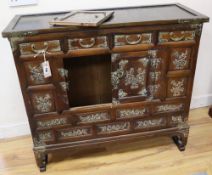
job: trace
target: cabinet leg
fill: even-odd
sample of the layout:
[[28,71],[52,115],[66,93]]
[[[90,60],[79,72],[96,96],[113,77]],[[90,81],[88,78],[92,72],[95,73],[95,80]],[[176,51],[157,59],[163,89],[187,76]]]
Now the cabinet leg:
[[211,118],[212,118],[212,105],[209,109],[209,112],[208,113]]
[[48,162],[48,154],[43,151],[34,151],[35,156],[37,165],[40,169],[40,172],[42,172],[46,171],[46,166]]
[[183,130],[185,131],[181,131],[172,137],[173,140],[176,145],[180,151],[184,151],[186,146],[188,137],[188,132],[190,131],[187,130]]

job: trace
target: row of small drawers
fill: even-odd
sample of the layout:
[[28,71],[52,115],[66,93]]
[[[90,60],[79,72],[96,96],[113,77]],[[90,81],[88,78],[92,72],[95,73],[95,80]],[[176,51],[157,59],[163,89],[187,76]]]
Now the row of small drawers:
[[[27,43],[23,43],[19,44],[20,50],[21,55],[32,55],[37,54],[43,51],[45,51],[51,53],[59,52],[62,50],[61,47],[60,40],[48,40],[50,41],[33,42]],[[92,37],[78,38],[68,39],[68,47],[70,51],[81,49],[94,49],[109,48],[109,44],[107,36],[94,36],[96,37]],[[153,45],[153,33],[149,32],[145,33],[129,34],[118,35],[114,35],[114,48],[116,48],[126,46],[147,45]],[[195,40],[195,31],[174,31],[172,32],[159,32],[158,41],[158,42],[162,44],[162,43],[191,41]]]
[[49,142],[57,140],[61,141],[72,140],[78,140],[88,138],[90,138],[95,135],[100,136],[118,135],[120,134],[129,133],[133,131],[146,131],[160,129],[168,127],[174,127],[178,125],[180,123],[184,122],[185,119],[182,113],[178,114],[174,114],[170,115],[170,117],[161,116],[148,118],[148,117],[140,119],[130,120],[118,121],[110,123],[99,124],[83,126],[73,127],[67,127],[62,129],[58,129],[41,131],[38,132],[38,139],[45,142]]
[[[46,118],[48,119],[39,119],[37,122],[37,128],[40,129],[44,129],[62,125],[71,125],[69,124],[74,123],[77,125],[83,125],[95,123],[106,122],[111,120],[111,108],[99,111],[85,112],[87,113],[79,112],[75,112],[71,114],[69,114],[69,112],[65,113],[61,116],[57,116],[52,119]],[[178,103],[170,103],[155,105],[153,107],[146,105],[147,106],[142,106],[138,104],[132,107],[123,107],[123,106],[116,109],[115,110],[116,116],[116,120],[120,120],[133,119],[135,118],[148,116],[152,114],[170,113],[183,111],[185,108],[185,104],[180,102]],[[72,119],[74,117],[76,118],[75,119],[71,121],[69,121],[70,115]]]
[[[183,112],[185,108],[185,104],[181,102],[169,103],[160,104],[153,106],[153,109],[150,108],[152,107],[147,105],[141,106],[128,107],[116,108],[116,118],[114,122],[112,122],[111,111],[110,109],[93,112],[83,113],[75,113],[75,115],[67,115],[67,114],[50,118],[49,117],[45,119],[42,116],[37,119],[36,120],[38,139],[47,142],[55,141],[55,139],[63,141],[67,140],[76,140],[87,137],[91,137],[95,134],[99,135],[122,134],[126,132],[131,132],[132,130],[139,131],[144,130],[148,130],[166,127],[168,126],[172,127],[185,120],[185,116]],[[150,111],[154,114],[152,118],[150,112]]]

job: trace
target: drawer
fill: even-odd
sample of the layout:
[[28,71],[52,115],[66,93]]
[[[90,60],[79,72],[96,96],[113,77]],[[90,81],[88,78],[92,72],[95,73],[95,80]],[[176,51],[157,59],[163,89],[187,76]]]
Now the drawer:
[[172,48],[171,51],[170,59],[169,68],[170,71],[181,70],[183,70],[190,69],[191,59],[191,55],[192,49],[188,47],[184,47],[186,48]]
[[125,104],[123,105],[119,105],[119,107],[117,107],[116,112],[116,119],[120,120],[131,119],[142,117],[148,116],[150,112],[149,106],[140,104],[129,105],[125,105]]
[[[25,75],[29,86],[30,85],[38,85],[50,83],[52,79],[52,77],[45,78],[44,75],[42,66],[43,60],[42,61],[38,60],[34,60],[36,61],[27,61],[23,63],[25,69],[26,75]],[[52,64],[51,59],[49,62],[51,68]]]
[[178,112],[174,113],[168,114],[169,126],[174,127],[175,127],[182,123],[186,121],[186,118],[184,113],[181,112]]
[[68,118],[59,116],[52,118],[41,119],[37,119],[36,123],[37,129],[45,129],[43,130],[56,127],[62,127],[68,125],[70,125],[70,120],[69,122]]
[[134,125],[134,129],[137,130],[151,130],[165,128],[167,124],[167,118],[165,117],[159,116],[161,117],[157,117],[146,119],[135,120]]
[[131,125],[129,121],[124,121],[126,122],[116,122],[104,124],[97,125],[96,127],[97,129],[96,128],[97,132],[97,135],[105,135],[105,136],[113,134],[114,135],[121,134],[125,133],[130,132]]
[[153,108],[153,113],[163,113],[174,112],[183,111],[185,108],[185,103],[181,102],[167,102],[163,103],[155,104]]
[[34,55],[39,53],[43,51],[46,51],[48,53],[53,53],[61,51],[60,42],[59,40],[53,40],[49,41],[34,42],[24,43],[19,44],[20,51],[21,55],[25,56],[26,55]]
[[35,146],[37,143],[35,142],[38,142],[46,144],[50,144],[55,141],[55,136],[53,131],[51,130],[46,130],[48,131],[43,131],[37,132],[37,138],[34,138]]
[[186,96],[186,94],[188,90],[188,78],[186,77],[170,77],[168,78],[167,87],[167,97],[171,98],[180,97]]
[[79,113],[75,114],[78,118],[78,123],[80,124],[84,124],[97,123],[111,120],[111,117],[110,112],[106,111],[101,111],[97,112],[97,111],[95,112],[83,113]]
[[119,52],[122,51],[129,51],[145,49],[150,49],[153,45],[152,33],[139,33],[135,34],[124,34],[118,35],[118,34],[114,36],[114,46],[113,51]]
[[37,87],[30,89],[29,90],[29,95],[31,103],[31,107],[32,107],[33,114],[43,114],[51,112],[55,112],[56,110],[56,97],[53,85],[49,85],[47,86],[43,85],[43,88],[47,88],[45,89],[40,90],[41,87]]
[[176,42],[192,41],[196,40],[195,39],[195,31],[172,31],[170,32],[159,32],[159,34],[158,39],[159,43]]
[[152,44],[152,33],[144,33],[140,34],[131,34],[115,35],[114,38],[114,46],[120,46],[131,45],[148,44]]
[[88,49],[93,49],[104,48],[108,48],[108,44],[107,37],[105,36],[98,36],[96,37],[92,37],[78,38],[68,39],[69,50]]
[[57,139],[61,141],[78,140],[82,139],[91,138],[93,135],[93,130],[91,126],[87,126],[85,127],[72,127],[64,129],[56,130],[57,135]]

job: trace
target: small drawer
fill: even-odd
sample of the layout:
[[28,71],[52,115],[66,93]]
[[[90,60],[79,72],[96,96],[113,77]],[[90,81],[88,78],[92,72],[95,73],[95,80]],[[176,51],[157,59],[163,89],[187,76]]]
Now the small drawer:
[[117,122],[105,124],[98,125],[96,126],[97,128],[97,135],[102,135],[117,134],[122,134],[130,131],[130,129],[131,125],[130,122],[126,121],[127,122]]
[[159,32],[159,37],[158,39],[159,43],[175,42],[190,41],[194,41],[195,39],[195,31],[173,31],[169,32]]
[[35,55],[42,52],[42,51],[46,51],[48,53],[53,53],[61,51],[60,42],[59,40],[53,40],[49,41],[33,42],[27,43],[23,43],[19,44],[20,50],[21,55]]
[[146,106],[136,105],[132,107],[120,107],[117,109],[116,110],[116,117],[117,119],[121,119],[125,120],[126,119],[130,119],[142,117],[149,115],[149,106]]
[[67,118],[63,117],[57,117],[57,118],[41,119],[37,120],[36,123],[38,129],[45,129],[52,128],[60,126],[62,126],[70,124]]
[[185,118],[185,114],[184,114],[181,112],[176,112],[178,113],[174,113],[168,114],[169,124],[171,127],[175,127],[178,126],[178,125],[183,123],[183,121],[184,123],[186,119]]
[[136,120],[134,123],[134,129],[137,130],[149,130],[162,128],[166,127],[167,123],[167,118],[165,117],[158,117],[156,118],[157,117],[149,119]]
[[42,142],[46,142],[44,143],[49,142],[50,142],[55,140],[55,136],[52,130],[47,130],[49,131],[44,131],[38,132],[38,140]]
[[[53,89],[43,90],[37,89],[37,87],[36,87],[31,90],[30,89],[29,94],[31,101],[31,103],[34,115],[35,114],[42,114],[51,112],[55,112],[56,110],[55,95],[55,91]],[[46,88],[44,84],[43,86]]]
[[181,70],[185,70],[190,68],[191,59],[191,55],[192,49],[190,48],[172,48],[171,51],[170,59],[169,68],[170,71]]
[[83,113],[79,113],[75,114],[78,118],[79,124],[84,124],[97,123],[101,122],[108,121],[111,119],[111,116],[109,112],[107,111],[100,111],[102,112],[97,112]]
[[[33,61],[27,61],[23,63],[24,65],[25,70],[26,74],[26,78],[28,83],[28,85],[37,85],[46,84],[51,82],[52,77],[45,78],[44,75],[43,71],[42,64],[43,61],[37,60]],[[50,66],[51,68],[51,61],[49,61]]]
[[99,37],[94,37],[78,38],[68,39],[68,43],[70,51],[71,50],[84,49],[101,48],[108,48],[108,44],[107,37],[105,36],[97,36]]
[[180,97],[186,96],[186,94],[188,86],[187,87],[188,83],[188,78],[186,77],[175,77],[173,78],[168,78],[167,92],[167,96],[171,98]]
[[93,135],[93,131],[91,126],[87,126],[89,127],[78,127],[63,129],[55,131],[57,132],[57,139],[60,140],[74,140],[85,139],[87,136],[87,138],[92,136]]
[[152,33],[143,33],[141,34],[131,34],[115,35],[114,38],[114,46],[119,46],[132,45],[147,44],[151,44],[152,42]]
[[183,111],[185,107],[185,104],[182,102],[165,102],[167,103],[162,103],[155,105],[154,104],[153,112],[156,113],[163,113],[174,112]]

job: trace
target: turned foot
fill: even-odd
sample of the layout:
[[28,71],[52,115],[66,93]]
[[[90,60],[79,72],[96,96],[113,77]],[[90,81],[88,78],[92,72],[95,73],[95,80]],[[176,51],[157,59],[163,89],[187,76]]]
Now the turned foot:
[[42,172],[46,171],[46,166],[48,162],[48,155],[47,154],[43,156],[41,161],[42,161],[39,167],[40,167],[40,172]]
[[183,130],[179,130],[176,134],[177,135],[173,135],[172,138],[174,142],[180,151],[184,151],[187,143],[189,131],[188,128],[184,128]]
[[185,146],[186,146],[180,138],[180,137],[177,136],[173,136],[172,138],[174,142],[177,146],[180,151],[184,151],[185,150]]
[[211,118],[212,118],[212,105],[209,109],[209,112],[208,113]]
[[46,166],[48,162],[48,154],[44,152],[40,151],[34,151],[35,156],[36,160],[36,162],[39,168],[40,168],[40,172],[42,172],[46,171]]

